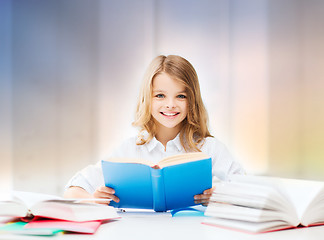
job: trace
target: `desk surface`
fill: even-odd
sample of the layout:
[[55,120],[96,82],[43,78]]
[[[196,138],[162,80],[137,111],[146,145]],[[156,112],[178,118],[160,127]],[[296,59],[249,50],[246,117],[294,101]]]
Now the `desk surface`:
[[88,239],[122,239],[143,240],[147,239],[152,240],[168,239],[191,240],[217,239],[236,240],[323,240],[324,234],[324,226],[288,230],[262,234],[249,234],[205,225],[200,223],[203,221],[204,217],[171,217],[170,213],[124,212],[126,213],[120,213],[121,219],[103,224],[94,235],[72,234],[65,234],[52,237],[45,237],[25,236],[1,234],[0,239],[62,239],[77,240]]

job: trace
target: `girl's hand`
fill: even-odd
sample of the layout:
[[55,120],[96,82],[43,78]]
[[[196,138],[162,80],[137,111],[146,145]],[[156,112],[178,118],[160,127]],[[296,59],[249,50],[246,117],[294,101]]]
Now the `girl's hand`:
[[209,200],[212,195],[213,191],[215,188],[216,187],[211,187],[213,188],[208,189],[203,192],[203,194],[199,194],[194,196],[195,204],[202,204],[203,206],[207,206],[209,202]]
[[[111,188],[105,186],[101,186],[100,188],[99,186],[93,194],[93,197],[96,198],[111,199],[116,202],[118,203],[119,202],[119,198],[118,197],[113,194],[115,194],[115,190]],[[105,203],[97,201],[99,202],[96,203],[107,204],[105,201]],[[108,204],[109,206],[109,201]]]

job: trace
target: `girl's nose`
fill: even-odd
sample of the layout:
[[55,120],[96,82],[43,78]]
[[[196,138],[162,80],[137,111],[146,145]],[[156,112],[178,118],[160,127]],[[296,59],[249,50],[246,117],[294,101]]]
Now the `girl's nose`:
[[169,99],[166,103],[166,107],[167,109],[171,109],[175,108],[175,103],[173,99]]

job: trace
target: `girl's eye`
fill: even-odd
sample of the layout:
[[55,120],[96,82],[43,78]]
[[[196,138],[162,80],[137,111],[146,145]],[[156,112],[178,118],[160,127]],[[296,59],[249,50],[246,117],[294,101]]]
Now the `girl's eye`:
[[187,96],[182,94],[177,96],[177,97],[181,99],[185,99],[186,97]]
[[158,94],[154,97],[160,98],[164,98],[164,94]]

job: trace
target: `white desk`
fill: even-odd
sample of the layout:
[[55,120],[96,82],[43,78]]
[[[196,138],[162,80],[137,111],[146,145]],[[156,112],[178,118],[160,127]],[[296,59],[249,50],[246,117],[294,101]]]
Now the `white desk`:
[[94,239],[106,240],[111,239],[116,240],[120,239],[143,240],[158,240],[162,239],[193,240],[215,239],[220,240],[324,240],[324,226],[289,230],[275,232],[263,234],[258,234],[254,235],[200,224],[205,217],[171,217],[170,213],[138,213],[126,212],[120,214],[122,218],[118,220],[101,225],[97,232],[93,235],[73,234],[65,234],[52,237],[18,236],[20,235],[0,235],[0,239],[54,239],[71,240]]

